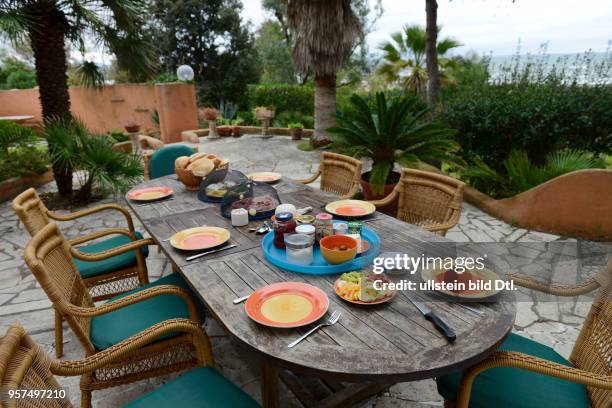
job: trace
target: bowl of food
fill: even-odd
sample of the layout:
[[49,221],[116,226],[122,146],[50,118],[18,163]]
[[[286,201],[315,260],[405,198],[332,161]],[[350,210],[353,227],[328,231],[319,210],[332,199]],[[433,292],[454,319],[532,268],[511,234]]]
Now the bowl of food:
[[321,239],[319,243],[320,245],[320,252],[324,259],[331,264],[340,264],[351,260],[356,257],[358,244],[354,238],[343,235],[330,235]]
[[197,191],[203,178],[207,176],[214,170],[218,168],[226,168],[229,166],[229,162],[212,154],[208,154],[203,152],[199,152],[189,156],[182,156],[176,159],[175,164],[175,171],[180,181],[185,185],[187,190],[193,191]]

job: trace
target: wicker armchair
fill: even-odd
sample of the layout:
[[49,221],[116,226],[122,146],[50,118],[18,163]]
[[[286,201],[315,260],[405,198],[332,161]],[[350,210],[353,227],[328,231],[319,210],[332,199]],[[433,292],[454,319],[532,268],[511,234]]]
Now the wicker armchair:
[[[93,245],[85,245],[79,248],[83,252],[98,252],[123,245],[142,238],[141,234],[135,231],[133,221],[127,210],[115,204],[107,204],[69,214],[59,214],[48,210],[34,189],[30,188],[19,195],[12,201],[12,208],[26,228],[32,237],[53,220],[58,221],[65,221],[74,220],[92,214],[110,210],[119,212],[126,218],[127,229],[116,228],[106,229],[90,234],[74,238],[68,242],[73,246],[81,245],[104,237],[106,239]],[[149,282],[145,257],[148,255],[148,248],[143,246],[127,255],[115,260],[108,258],[104,261],[96,262],[84,262],[77,259],[77,267],[81,274],[83,281],[94,301],[104,300],[116,295],[129,291]],[[57,358],[62,356],[62,316],[56,311],[56,348]]]
[[[460,383],[456,403],[447,402],[446,407],[468,408],[474,382],[479,374],[494,367],[513,367],[579,384],[586,386],[591,405],[595,408],[610,408],[612,404],[612,260],[596,277],[581,284],[570,286],[544,283],[520,274],[508,274],[508,278],[514,280],[514,284],[553,295],[569,297],[582,295],[599,289],[570,357],[571,366],[557,363],[535,356],[515,351],[496,351],[491,356],[464,372]],[[516,407],[525,407],[524,396],[516,395]],[[487,387],[496,387],[491,382],[487,380]]]
[[323,159],[316,173],[308,179],[300,180],[301,183],[308,184],[313,183],[319,176],[321,177],[320,190],[333,193],[340,195],[342,199],[352,198],[357,192],[360,184],[362,165],[361,161],[351,157],[329,152],[322,152]]
[[[147,406],[161,408],[177,404],[183,407],[208,406],[221,406],[220,402],[226,406],[256,406],[255,401],[228,381],[214,369],[214,362],[208,337],[195,323],[182,319],[174,319],[159,324],[106,350],[78,361],[62,361],[52,358],[37,344],[30,337],[20,325],[14,325],[10,327],[4,337],[0,339],[0,388],[5,392],[2,407],[47,408],[68,408],[73,407],[67,398],[28,399],[20,400],[8,398],[10,390],[50,390],[62,392],[54,375],[67,376],[81,375],[107,366],[121,360],[135,348],[140,348],[174,332],[184,333],[194,347],[198,367],[128,404],[129,407]],[[194,379],[199,380],[197,390],[190,386]],[[178,393],[176,389],[189,391],[188,395]],[[225,391],[233,391],[229,396]]]
[[[87,356],[93,356],[148,328],[162,321],[174,318],[185,318],[198,323],[202,314],[198,309],[185,283],[178,274],[172,274],[153,283],[112,299],[98,306],[95,305],[74,264],[73,257],[93,261],[118,255],[154,243],[151,239],[141,240],[97,254],[85,254],[72,247],[63,237],[56,224],[50,223],[39,231],[25,247],[25,261],[56,309],[66,320],[85,350]],[[85,373],[81,378],[82,406],[87,407],[91,406],[91,390],[106,388],[192,367],[197,363],[190,334],[174,333],[150,344],[126,347],[121,359],[103,366],[92,373]]]
[[377,207],[389,206],[398,200],[397,211],[397,218],[420,227],[434,233],[445,236],[448,230],[455,226],[459,221],[461,212],[465,183],[450,177],[435,173],[412,169],[403,168],[399,182],[391,193],[386,197],[380,200],[370,201]]

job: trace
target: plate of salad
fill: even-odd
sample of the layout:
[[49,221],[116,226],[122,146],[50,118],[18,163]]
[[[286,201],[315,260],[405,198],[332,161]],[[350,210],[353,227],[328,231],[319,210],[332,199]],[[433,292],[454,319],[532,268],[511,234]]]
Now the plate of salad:
[[383,290],[378,290],[374,288],[374,281],[381,281],[386,284],[391,281],[383,274],[368,273],[364,273],[353,271],[341,275],[334,283],[334,291],[342,299],[351,303],[365,305],[372,305],[384,303],[392,299],[395,295],[396,291],[387,289]]

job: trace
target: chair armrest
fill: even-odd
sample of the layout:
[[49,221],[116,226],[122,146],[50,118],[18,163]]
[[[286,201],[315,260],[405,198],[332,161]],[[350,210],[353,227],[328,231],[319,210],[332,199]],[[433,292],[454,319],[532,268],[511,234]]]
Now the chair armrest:
[[162,295],[174,295],[178,296],[184,300],[188,307],[190,319],[195,322],[199,323],[199,318],[197,308],[194,301],[191,297],[188,291],[180,287],[172,285],[160,285],[145,289],[140,291],[100,305],[90,308],[77,306],[70,304],[63,304],[62,308],[66,309],[64,313],[80,317],[92,317],[102,315],[145,300]]
[[124,245],[101,252],[97,253],[85,253],[78,250],[77,248],[71,247],[71,254],[75,257],[81,260],[93,262],[94,261],[99,261],[113,257],[129,251],[135,250],[141,247],[151,245],[155,245],[155,241],[149,237],[145,239],[137,240]]
[[590,279],[582,283],[579,283],[575,285],[565,285],[543,282],[529,276],[517,273],[507,273],[507,278],[514,281],[516,285],[557,296],[573,297],[589,293],[599,288],[600,286],[596,279]]
[[321,170],[319,169],[314,175],[308,178],[300,180],[295,180],[298,182],[304,184],[309,184],[315,181],[321,174]]
[[60,214],[50,211],[46,214],[51,218],[58,221],[67,221],[72,220],[96,213],[108,210],[113,210],[118,211],[123,214],[127,222],[130,232],[134,232],[134,225],[131,216],[128,211],[124,208],[118,205],[114,204],[106,204],[95,207],[86,209],[76,212],[64,215]]
[[70,245],[74,246],[82,244],[105,236],[112,235],[125,235],[131,237],[132,241],[136,241],[137,239],[135,234],[126,229],[120,228],[110,228],[73,238],[68,241]]
[[200,364],[206,366],[214,366],[214,361],[210,344],[208,337],[199,325],[186,319],[171,319],[156,324],[145,330],[106,349],[79,360],[67,361],[52,359],[50,368],[55,375],[70,376],[81,375],[109,365],[115,362],[123,360],[126,354],[131,353],[135,350],[139,349],[168,334],[179,332],[190,335],[195,347],[198,358]]
[[473,366],[464,372],[461,380],[456,404],[457,408],[468,408],[472,385],[478,374],[488,369],[496,367],[513,367],[530,371],[597,388],[612,389],[612,376],[598,374],[567,366],[522,353],[509,351],[497,351],[485,360]]
[[396,190],[394,189],[389,195],[379,200],[374,200],[368,201],[377,207],[386,206],[391,204],[398,198],[398,194]]

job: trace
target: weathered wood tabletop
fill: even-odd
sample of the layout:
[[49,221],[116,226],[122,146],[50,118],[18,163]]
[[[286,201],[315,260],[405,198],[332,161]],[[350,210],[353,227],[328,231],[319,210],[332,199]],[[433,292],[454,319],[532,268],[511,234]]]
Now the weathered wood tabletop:
[[[351,305],[334,295],[332,285],[336,276],[314,276],[287,272],[269,264],[265,259],[260,247],[261,236],[248,231],[247,227],[236,228],[220,214],[219,205],[199,201],[194,192],[187,192],[175,176],[168,176],[137,186],[168,186],[174,189],[173,199],[145,205],[128,204],[160,247],[173,262],[227,332],[261,359],[263,368],[262,397],[265,406],[278,406],[278,370],[288,369],[293,372],[325,379],[369,384],[360,388],[345,389],[329,397],[325,404],[332,405],[362,398],[365,392],[378,392],[385,384],[430,378],[460,370],[485,358],[511,330],[516,315],[512,294],[502,294],[497,302],[479,305],[480,314],[451,303],[436,301],[427,302],[435,312],[453,328],[458,338],[452,345],[427,321],[401,292],[390,302],[376,306]],[[318,331],[294,348],[288,349],[287,344],[309,329],[275,329],[262,326],[249,319],[244,310],[244,304],[234,305],[231,300],[244,296],[265,285],[283,281],[307,282],[328,293],[330,302],[329,313],[338,310],[343,312],[338,324]],[[364,222],[381,236],[381,250],[413,254],[434,253],[449,240],[377,212],[372,219]],[[202,225],[223,226],[231,231],[231,241],[238,247],[189,262],[185,261],[186,254],[174,249],[164,240],[182,229]],[[317,213],[322,206],[336,197],[284,179],[275,185],[283,202],[293,203],[299,207],[311,205]]]

